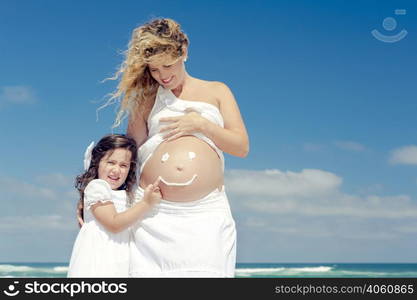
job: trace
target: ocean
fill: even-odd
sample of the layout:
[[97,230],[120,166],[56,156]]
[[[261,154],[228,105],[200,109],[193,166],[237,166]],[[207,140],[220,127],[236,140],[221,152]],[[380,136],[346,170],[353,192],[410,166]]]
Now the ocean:
[[[277,278],[281,277],[292,278],[307,278],[311,277],[322,278],[391,278],[406,277],[417,278],[417,263],[238,263],[236,269],[236,278]],[[42,277],[55,278],[66,277],[68,267],[68,263],[0,263],[0,277],[6,277],[10,278],[19,277]]]

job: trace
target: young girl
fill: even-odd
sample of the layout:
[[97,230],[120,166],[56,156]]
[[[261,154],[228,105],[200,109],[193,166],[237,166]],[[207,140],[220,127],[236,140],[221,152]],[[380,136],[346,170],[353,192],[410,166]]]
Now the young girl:
[[94,148],[92,143],[86,150],[84,164],[85,172],[76,178],[76,187],[80,194],[84,209],[84,222],[75,241],[68,270],[68,277],[128,277],[129,265],[129,237],[130,233],[127,228],[145,215],[155,204],[160,202],[162,197],[158,186],[159,180],[147,186],[142,201],[138,202],[131,207],[127,209],[127,200],[133,199],[133,191],[136,180],[136,170],[137,148],[135,141],[124,135],[114,134],[103,137]]

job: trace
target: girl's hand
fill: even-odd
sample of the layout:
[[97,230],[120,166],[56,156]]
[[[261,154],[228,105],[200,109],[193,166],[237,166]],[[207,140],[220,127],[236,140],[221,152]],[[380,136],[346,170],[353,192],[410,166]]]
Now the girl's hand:
[[159,122],[171,122],[173,123],[162,128],[161,128],[159,132],[162,132],[170,130],[170,132],[165,135],[164,139],[168,141],[173,140],[181,136],[188,135],[198,132],[202,132],[204,125],[207,120],[198,113],[187,108],[188,113],[183,116],[173,117],[169,117],[161,118]]
[[144,196],[143,200],[151,207],[160,202],[162,198],[162,195],[159,187],[160,181],[160,177],[158,177],[156,181],[152,184],[150,184],[145,188],[144,192]]

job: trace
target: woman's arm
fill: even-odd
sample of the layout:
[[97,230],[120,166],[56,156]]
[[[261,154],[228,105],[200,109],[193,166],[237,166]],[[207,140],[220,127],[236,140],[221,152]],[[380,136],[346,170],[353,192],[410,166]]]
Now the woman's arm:
[[201,126],[201,132],[209,138],[223,151],[229,154],[241,157],[246,157],[249,152],[249,139],[239,108],[233,95],[228,86],[220,82],[214,82],[217,97],[220,104],[220,111],[224,120],[224,128],[223,128],[208,120],[204,121]]
[[183,116],[161,118],[159,121],[174,122],[160,129],[160,132],[169,131],[163,138],[167,140],[172,140],[184,135],[192,134],[196,132],[201,132],[209,138],[224,152],[240,157],[246,157],[249,151],[249,141],[245,126],[240,113],[238,106],[230,89],[224,84],[220,82],[212,82],[213,90],[220,105],[220,109],[224,122],[224,128],[214,123],[203,117],[198,113],[193,111],[188,113]]
[[140,147],[146,140],[148,136],[147,128],[145,120],[142,114],[143,113],[137,112],[135,118],[134,118],[130,115],[127,130],[127,135],[131,137],[136,141],[137,145],[137,147]]

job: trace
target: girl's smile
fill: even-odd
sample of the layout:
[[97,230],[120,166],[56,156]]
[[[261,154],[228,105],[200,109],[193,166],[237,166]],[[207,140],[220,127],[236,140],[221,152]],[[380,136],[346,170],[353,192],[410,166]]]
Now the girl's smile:
[[117,190],[125,181],[128,175],[130,167],[131,157],[131,153],[129,150],[122,148],[117,148],[112,152],[108,152],[101,160],[99,164],[98,174],[98,178],[104,180],[109,183],[109,184],[113,190]]

